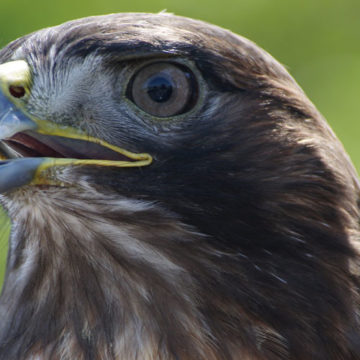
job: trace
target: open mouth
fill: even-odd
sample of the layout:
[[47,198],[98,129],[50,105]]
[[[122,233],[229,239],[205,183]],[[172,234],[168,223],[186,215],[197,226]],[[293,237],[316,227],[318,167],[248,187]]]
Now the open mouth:
[[18,133],[9,138],[4,139],[3,143],[7,146],[3,146],[3,151],[7,158],[28,157],[36,158],[41,157],[54,158],[89,159],[103,160],[120,161],[135,161],[130,157],[126,156],[101,145],[101,144],[79,139],[75,139],[58,136],[46,135],[41,134],[30,131]]
[[20,86],[25,92],[30,92],[31,82],[31,71],[26,61],[21,60],[0,64],[0,194],[27,185],[46,185],[65,186],[64,180],[60,180],[56,177],[61,174],[64,167],[81,166],[114,167],[123,168],[149,166],[152,162],[152,156],[147,153],[135,153],[107,142],[99,138],[93,137],[76,128],[55,123],[48,120],[35,117],[27,113],[24,101],[13,94],[9,89],[14,86]]
[[15,132],[11,135],[3,138],[0,142],[0,190],[1,194],[26,185],[49,186],[70,186],[58,178],[51,169],[69,166],[87,166],[133,167],[138,167],[150,165],[153,157],[145,153],[133,153],[101,140],[67,129],[53,129],[51,125],[48,133],[43,134],[39,128],[37,132],[30,130]]
[[30,130],[15,132],[11,135],[3,138],[0,142],[0,190],[1,194],[25,185],[68,186],[64,181],[59,180],[51,169],[69,166],[105,166],[125,168],[146,166],[151,164],[153,158],[147,153],[133,153],[101,140],[67,129],[55,129],[50,128],[50,133],[41,134],[42,128],[37,132]]
[[[30,136],[24,133],[18,133],[10,138],[2,140],[4,141],[2,142],[8,146],[4,148],[4,152],[7,153],[8,157],[11,158],[15,155],[18,157],[53,157],[60,158],[65,157],[63,154],[50,147]],[[10,152],[9,150],[13,150]]]

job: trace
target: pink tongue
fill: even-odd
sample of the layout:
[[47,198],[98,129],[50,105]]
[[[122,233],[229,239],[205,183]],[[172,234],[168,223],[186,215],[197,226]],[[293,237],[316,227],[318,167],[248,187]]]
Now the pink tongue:
[[123,160],[130,161],[132,160],[112,150],[95,143],[86,141],[56,136],[51,136],[39,134],[34,132],[29,131],[25,133],[19,133],[12,137],[11,140],[16,141],[27,147],[32,149],[44,157],[60,157],[82,159],[116,160]]
[[47,157],[64,157],[63,155],[45,144],[40,142],[34,138],[24,133],[18,133],[13,136],[7,140],[15,145],[23,156],[33,156],[40,157],[38,156]]

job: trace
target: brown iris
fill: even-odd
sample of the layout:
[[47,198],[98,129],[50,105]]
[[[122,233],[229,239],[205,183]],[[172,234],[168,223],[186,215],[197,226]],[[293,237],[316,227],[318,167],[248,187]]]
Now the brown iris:
[[197,85],[195,81],[194,76],[188,68],[174,63],[161,62],[157,62],[144,67],[137,72],[131,82],[128,91],[129,96],[136,105],[144,111],[154,116],[161,117],[168,117],[181,114],[190,110],[195,103],[197,92]]

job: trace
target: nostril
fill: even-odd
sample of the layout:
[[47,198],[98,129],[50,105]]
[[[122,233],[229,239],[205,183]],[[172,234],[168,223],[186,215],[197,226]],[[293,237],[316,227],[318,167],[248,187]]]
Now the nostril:
[[9,91],[12,96],[16,98],[22,98],[25,94],[25,88],[21,86],[16,86],[13,85],[9,86]]

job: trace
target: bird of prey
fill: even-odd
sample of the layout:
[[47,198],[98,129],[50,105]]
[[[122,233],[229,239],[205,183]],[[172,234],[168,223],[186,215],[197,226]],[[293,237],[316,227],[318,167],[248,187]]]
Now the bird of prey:
[[128,13],[80,19],[30,34],[7,45],[0,53],[0,132],[1,144],[0,181],[1,203],[12,221],[5,281],[0,298],[0,360],[360,360],[359,279],[359,181],[351,162],[329,126],[283,66],[249,40],[207,23],[167,14]]

